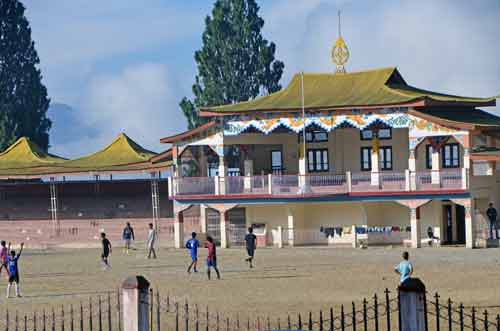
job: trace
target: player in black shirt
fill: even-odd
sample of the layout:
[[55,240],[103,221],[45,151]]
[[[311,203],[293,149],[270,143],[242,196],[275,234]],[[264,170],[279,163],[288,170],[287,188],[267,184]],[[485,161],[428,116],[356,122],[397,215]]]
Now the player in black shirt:
[[249,268],[253,268],[252,260],[253,262],[253,260],[256,247],[257,246],[256,237],[253,233],[253,228],[249,226],[248,230],[248,234],[245,236],[246,246],[248,257],[245,261],[249,262]]
[[103,264],[105,268],[109,268],[111,267],[108,260],[109,255],[112,253],[112,246],[110,242],[106,237],[106,235],[103,231],[103,233],[101,233],[102,243],[102,247],[103,249],[101,257],[102,261]]

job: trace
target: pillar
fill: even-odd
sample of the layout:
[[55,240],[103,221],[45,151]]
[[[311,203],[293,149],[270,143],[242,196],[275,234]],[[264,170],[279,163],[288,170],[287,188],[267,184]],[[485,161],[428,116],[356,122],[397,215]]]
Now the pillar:
[[150,301],[152,302],[152,298],[149,298],[149,282],[142,276],[133,276],[126,279],[122,284],[122,312],[123,310],[122,319],[123,331],[149,331],[149,327],[150,323],[149,318],[149,309],[148,309]]
[[293,247],[294,245],[294,214],[292,209],[290,208],[288,208],[288,213],[287,218],[288,230],[287,228],[288,234],[288,246]]
[[226,167],[224,161],[224,155],[222,154],[223,155],[219,155],[219,159],[218,176],[219,191],[217,192],[221,195],[225,195],[225,183]]
[[220,211],[220,244],[221,248],[228,248],[228,232],[227,215],[226,211]]
[[306,180],[305,176],[307,173],[307,164],[306,159],[305,157],[301,157],[300,159],[299,157],[299,177],[298,179],[299,191],[305,191],[306,184]]
[[379,158],[379,154],[378,150],[372,149],[371,158],[371,185],[378,186],[380,185],[380,177],[379,170],[380,172]]
[[439,149],[432,147],[432,153],[431,157],[432,161],[431,184],[438,185],[440,185],[440,170],[441,170]]
[[411,247],[414,248],[420,248],[421,246],[421,230],[420,223],[417,217],[417,208],[410,207],[410,212],[411,234]]
[[246,191],[250,191],[252,190],[252,186],[253,166],[253,160],[244,160],[244,190]]
[[179,212],[175,212],[174,225],[174,247],[177,248],[183,248],[184,246],[184,231],[183,216],[183,212],[181,211],[177,211]]
[[207,208],[204,204],[200,205],[200,223],[201,233],[202,233],[206,234],[207,232],[206,212],[206,210]]
[[474,231],[473,225],[474,217],[473,202],[470,198],[470,202],[465,204],[465,224],[466,248],[474,248],[475,244]]
[[414,192],[417,188],[416,181],[416,150],[414,149],[410,149],[409,154],[408,166],[409,176],[409,190]]

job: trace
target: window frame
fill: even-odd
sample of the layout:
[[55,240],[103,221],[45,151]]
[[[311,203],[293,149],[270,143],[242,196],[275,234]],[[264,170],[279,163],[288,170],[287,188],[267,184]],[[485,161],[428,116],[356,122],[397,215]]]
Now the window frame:
[[[442,146],[441,151],[441,164],[442,168],[447,169],[460,168],[460,144],[458,143],[447,143]],[[446,166],[446,157],[445,159],[446,152],[446,148],[449,147],[450,149],[450,164]],[[454,147],[456,147],[456,155],[454,155],[453,150],[454,152]],[[456,160],[456,164],[454,164],[454,160]]]
[[[364,146],[360,148],[360,167],[361,171],[371,171],[372,169],[372,163],[371,159],[372,147],[371,147]],[[367,162],[365,162],[364,161],[364,151],[367,150],[368,150],[368,158]],[[365,163],[369,164],[368,165],[366,168],[364,167]]]
[[[308,148],[307,151],[307,159],[306,157],[307,164],[307,168],[308,172],[312,173],[323,172],[327,172],[330,170],[329,157],[329,152],[328,148]],[[317,153],[320,152],[320,160],[318,163],[317,157]],[[310,158],[309,156],[311,152],[312,154],[312,163]],[[325,163],[324,157],[326,154],[326,161]],[[322,168],[326,165],[326,169]],[[312,169],[311,170],[311,165],[312,165]]]
[[432,156],[433,148],[431,144],[427,144],[425,147],[425,152],[426,158],[425,163],[426,161],[426,169],[431,170],[432,168]]
[[[306,133],[306,143],[315,143],[328,142],[329,140],[328,132],[323,130],[306,130],[305,135]],[[298,135],[298,139],[299,143],[303,143],[303,133],[301,130]],[[317,134],[324,134],[326,138],[322,139],[317,139]],[[311,139],[308,138],[308,135],[310,135]]]
[[[379,162],[380,170],[382,171],[393,170],[393,159],[392,146],[380,146],[379,149]],[[388,164],[386,151],[390,151],[390,166],[386,166]],[[382,161],[381,155],[383,155],[383,159]]]
[[[283,162],[283,153],[281,149],[274,149],[270,151],[270,157],[271,173],[274,173],[275,170],[281,171],[281,173],[284,169]],[[273,165],[273,153],[280,153],[280,167],[278,168]]]
[[[375,131],[377,131],[377,135],[378,139],[381,140],[391,140],[392,138],[392,128],[390,127],[386,127],[375,130],[371,129],[366,129],[360,130],[360,140],[365,141],[369,141],[374,139],[375,135]],[[389,136],[387,137],[381,137],[378,135],[378,131],[380,131],[381,130],[389,130]],[[363,132],[371,132],[371,136],[370,138],[366,138],[363,136]]]

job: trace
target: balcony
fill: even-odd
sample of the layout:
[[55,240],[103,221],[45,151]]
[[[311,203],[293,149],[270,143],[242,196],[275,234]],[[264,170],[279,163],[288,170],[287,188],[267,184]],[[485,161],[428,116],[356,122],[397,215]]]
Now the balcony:
[[337,195],[367,195],[400,194],[411,193],[415,194],[430,193],[461,192],[467,189],[468,174],[466,169],[455,169],[451,170],[411,172],[407,170],[403,172],[388,172],[372,173],[374,172],[317,175],[313,174],[303,175],[275,175],[211,177],[180,177],[170,178],[169,196],[174,199],[195,199],[225,197],[239,198],[253,198],[264,197],[268,198],[291,197],[315,197]]

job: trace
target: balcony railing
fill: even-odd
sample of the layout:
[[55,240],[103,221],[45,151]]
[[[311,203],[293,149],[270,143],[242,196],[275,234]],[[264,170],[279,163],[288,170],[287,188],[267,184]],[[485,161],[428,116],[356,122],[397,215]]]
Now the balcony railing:
[[274,174],[255,176],[199,177],[180,177],[170,178],[170,197],[236,196],[265,197],[296,196],[318,196],[342,194],[349,194],[400,192],[447,191],[466,190],[468,186],[468,172],[464,169],[451,169],[451,170],[411,172],[407,170],[403,172],[382,172],[376,173],[372,172],[317,175],[313,174],[303,175],[274,175]]

